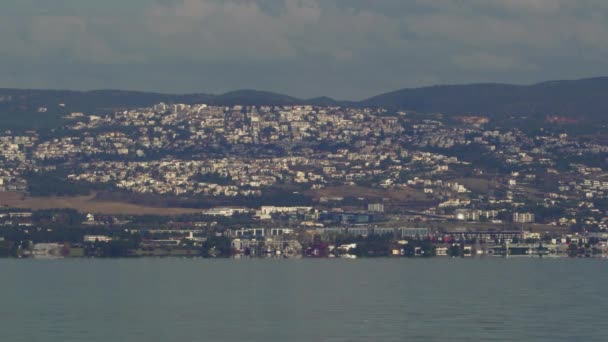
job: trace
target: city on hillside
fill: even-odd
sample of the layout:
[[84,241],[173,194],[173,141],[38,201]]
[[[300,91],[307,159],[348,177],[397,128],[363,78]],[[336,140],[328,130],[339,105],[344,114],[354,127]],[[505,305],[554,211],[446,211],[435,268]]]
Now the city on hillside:
[[[397,256],[412,257],[493,255],[602,256],[608,254],[608,177],[608,141],[574,134],[558,125],[528,129],[515,125],[496,126],[484,115],[451,116],[370,108],[301,105],[269,106],[220,106],[159,103],[148,108],[135,108],[106,114],[67,112],[62,127],[50,130],[3,131],[0,137],[0,255],[22,257],[109,256],[179,256],[350,257]],[[43,117],[50,106],[70,106],[50,103],[37,109]],[[547,123],[555,123],[556,117],[547,117]]]

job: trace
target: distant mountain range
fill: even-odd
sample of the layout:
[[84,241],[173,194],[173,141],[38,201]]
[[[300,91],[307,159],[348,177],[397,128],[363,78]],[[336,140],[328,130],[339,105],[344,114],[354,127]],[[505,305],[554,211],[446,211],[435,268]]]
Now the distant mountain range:
[[325,97],[302,99],[270,92],[251,90],[239,90],[219,95],[205,94],[187,94],[177,95],[146,92],[111,90],[79,91],[8,89],[0,89],[0,115],[6,115],[10,113],[31,112],[45,106],[51,112],[62,103],[67,111],[83,111],[88,113],[112,111],[117,109],[146,106],[161,102],[170,103],[205,103],[213,105],[283,105],[302,104],[365,107],[384,107],[390,109],[426,113],[442,113],[448,115],[484,115],[496,119],[515,117],[545,118],[549,116],[559,116],[570,117],[589,122],[608,121],[608,77],[599,77],[578,80],[552,81],[529,85],[516,85],[491,83],[462,85],[445,85],[404,89],[379,95],[360,101],[340,101]]
[[528,116],[532,117],[561,116],[574,117],[581,120],[608,119],[608,77],[595,78],[567,81],[550,81],[527,86],[503,84],[482,84],[437,86],[412,89],[405,89],[376,96],[361,102],[364,106],[381,106],[394,109],[411,110],[419,112],[439,112],[447,114],[478,114],[498,118],[509,116]]

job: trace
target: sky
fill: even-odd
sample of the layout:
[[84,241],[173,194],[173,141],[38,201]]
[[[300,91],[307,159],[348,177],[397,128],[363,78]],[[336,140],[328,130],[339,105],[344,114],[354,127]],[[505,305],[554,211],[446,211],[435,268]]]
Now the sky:
[[608,76],[608,0],[265,0],[1,0],[0,5],[0,87],[89,90],[94,89],[120,89],[154,91],[173,93],[219,93],[240,89],[268,90],[305,98],[328,96],[340,99],[363,99],[386,91],[439,84],[494,82],[525,84],[548,80]]

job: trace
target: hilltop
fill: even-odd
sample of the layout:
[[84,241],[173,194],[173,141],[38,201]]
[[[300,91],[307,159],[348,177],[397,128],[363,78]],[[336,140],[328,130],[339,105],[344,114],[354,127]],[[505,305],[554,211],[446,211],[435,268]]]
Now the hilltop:
[[[302,104],[362,107],[382,107],[392,110],[412,111],[422,113],[440,113],[448,115],[483,115],[499,121],[514,117],[521,118],[526,117],[537,120],[544,120],[548,117],[559,117],[574,118],[578,121],[594,123],[608,121],[608,77],[600,77],[576,80],[552,81],[528,85],[520,85],[489,83],[461,85],[442,85],[418,88],[408,88],[382,94],[360,101],[341,101],[326,97],[303,99],[271,92],[254,90],[239,90],[221,94],[166,94],[150,92],[111,90],[77,91],[65,90],[15,89],[0,89],[0,127],[6,128],[21,127],[41,128],[57,125],[62,115],[69,112],[106,113],[126,108],[143,107],[161,102],[170,103],[205,103],[213,105],[289,105]],[[39,108],[46,108],[44,114],[39,113]]]

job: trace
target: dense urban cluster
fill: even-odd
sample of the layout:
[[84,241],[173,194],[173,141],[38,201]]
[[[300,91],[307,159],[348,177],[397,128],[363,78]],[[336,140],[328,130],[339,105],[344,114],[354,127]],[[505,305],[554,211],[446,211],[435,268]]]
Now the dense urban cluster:
[[[199,208],[202,222],[155,220],[147,221],[127,216],[98,221],[101,213],[91,212],[89,218],[72,222],[85,232],[93,226],[96,232],[66,241],[38,241],[28,237],[33,231],[45,231],[61,222],[54,219],[28,222],[12,216],[15,212],[6,205],[1,230],[5,246],[12,245],[14,255],[36,254],[35,244],[68,242],[83,247],[83,255],[108,254],[92,249],[97,243],[110,244],[128,236],[128,255],[146,255],[145,241],[160,240],[148,235],[152,231],[167,231],[167,246],[153,245],[147,247],[189,251],[186,255],[208,253],[209,241],[224,241],[221,255],[340,255],[347,245],[355,246],[353,255],[369,255],[362,246],[375,245],[373,255],[463,255],[467,253],[505,254],[507,243],[519,245],[527,240],[526,254],[545,254],[545,245],[576,244],[586,256],[602,250],[607,226],[608,182],[604,174],[608,166],[608,141],[569,133],[567,127],[550,124],[542,129],[493,124],[487,117],[476,115],[452,117],[380,109],[308,106],[216,106],[161,103],[151,107],[119,111],[111,114],[70,113],[62,129],[0,133],[0,193],[18,193],[24,196],[71,196],[96,193],[133,202],[153,200],[173,206]],[[554,254],[568,254],[567,246],[548,249]]]
[[[84,215],[68,210],[55,210],[31,212],[5,210],[0,213],[1,234],[0,239],[0,256],[45,258],[82,257],[143,257],[147,256],[164,257],[173,256],[215,258],[220,257],[309,258],[412,257],[464,257],[487,256],[570,257],[606,257],[608,253],[608,233],[544,233],[525,231],[482,231],[434,229],[423,227],[402,227],[391,225],[348,225],[325,227],[284,227],[263,225],[246,217],[248,213],[269,219],[284,215],[302,219],[306,216],[314,216],[330,222],[332,217],[305,207],[263,207],[256,211],[250,212],[243,210],[237,213],[227,209],[209,211],[202,214],[184,217],[175,217],[170,221],[149,222],[146,229],[138,228],[141,222],[124,220],[114,217],[89,214]],[[240,225],[229,221],[232,215],[243,215]]]

